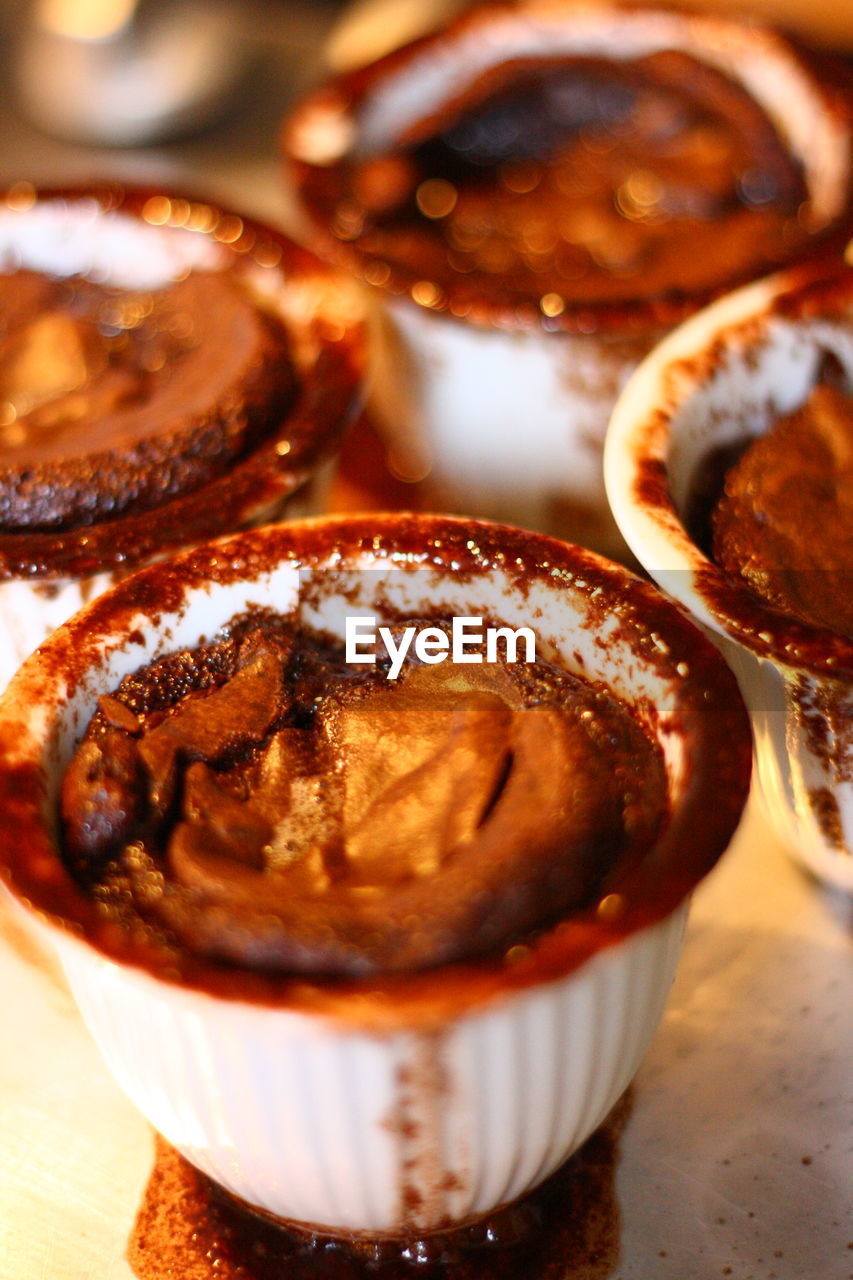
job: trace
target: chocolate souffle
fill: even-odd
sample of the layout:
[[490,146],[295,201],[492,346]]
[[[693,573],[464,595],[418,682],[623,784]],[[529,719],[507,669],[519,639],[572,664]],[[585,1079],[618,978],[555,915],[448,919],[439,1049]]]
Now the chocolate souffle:
[[115,187],[43,194],[21,184],[9,191],[0,211],[0,578],[81,575],[116,566],[131,567],[146,557],[268,514],[305,479],[342,428],[359,376],[352,315],[324,316],[321,297],[326,274],[315,260],[270,229],[202,202]]
[[[640,858],[664,827],[669,807],[661,752],[618,699],[545,661],[426,664],[409,657],[397,678],[389,678],[389,658],[370,668],[347,666],[343,650],[275,615],[235,620],[217,642],[161,658],[103,697],[63,781],[61,807],[65,861],[104,913],[127,928],[144,923],[156,944],[275,972],[348,975],[415,970],[507,949],[591,900],[617,862]],[[449,624],[434,620],[423,624],[450,638]]]
[[851,97],[842,80],[779,33],[728,17],[604,3],[582,5],[520,0],[510,5],[477,5],[426,37],[358,70],[335,77],[296,105],[283,130],[284,153],[318,251],[364,281],[382,319],[375,329],[376,411],[392,476],[415,483],[415,501],[544,530],[618,557],[627,553],[605,502],[602,447],[613,404],[638,363],[676,323],[734,285],[842,247],[851,231]]
[[288,504],[310,509],[309,479],[315,476],[360,404],[362,351],[359,304],[347,282],[340,282],[316,259],[269,228],[205,202],[113,186],[60,193],[18,184],[0,200],[0,617],[7,637],[0,661],[0,687],[52,629],[111,582],[146,560],[229,530],[277,518]]
[[[150,566],[106,592],[54,633],[21,669],[0,704],[1,875],[54,941],[83,1014],[120,1084],[186,1159],[249,1204],[320,1234],[410,1240],[480,1218],[538,1186],[594,1131],[626,1088],[663,1009],[681,943],[688,895],[729,843],[749,788],[749,733],[733,677],[714,648],[655,589],[588,552],[514,529],[471,521],[399,514],[289,522],[241,533]],[[460,619],[482,619],[486,662],[429,661],[447,648]],[[374,663],[345,661],[349,618],[375,619]],[[490,627],[519,632],[514,663],[499,634],[490,658]],[[415,656],[396,662],[409,629]]]
[[757,780],[767,816],[794,857],[818,877],[849,892],[853,887],[853,560],[853,413],[853,267],[839,259],[782,272],[725,297],[680,328],[648,357],[621,398],[612,418],[605,459],[609,496],[625,538],[650,575],[718,637],[737,675],[753,719]]

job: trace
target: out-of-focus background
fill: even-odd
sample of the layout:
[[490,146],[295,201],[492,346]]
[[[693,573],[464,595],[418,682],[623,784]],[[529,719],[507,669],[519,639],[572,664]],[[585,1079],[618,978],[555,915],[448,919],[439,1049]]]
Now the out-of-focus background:
[[[193,191],[239,206],[246,212],[287,224],[291,219],[278,165],[277,136],[281,118],[294,98],[328,70],[366,61],[465,7],[464,0],[265,0],[0,0],[0,186],[24,179],[40,184],[84,183],[105,176]],[[816,45],[853,56],[853,5],[831,0],[718,0],[717,7],[777,20]],[[709,7],[707,0],[687,0],[693,6]]]

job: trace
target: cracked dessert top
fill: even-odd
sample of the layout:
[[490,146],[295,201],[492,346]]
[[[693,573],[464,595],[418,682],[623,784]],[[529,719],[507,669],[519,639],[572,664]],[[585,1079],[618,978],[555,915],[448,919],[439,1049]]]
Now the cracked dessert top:
[[271,615],[238,619],[218,642],[158,660],[103,698],[63,782],[61,805],[66,856],[75,874],[106,912],[125,924],[142,922],[162,946],[278,972],[351,975],[414,970],[504,950],[592,900],[615,861],[640,857],[660,833],[669,809],[662,755],[627,708],[611,695],[546,662],[425,665],[408,658],[398,681],[386,680],[387,663],[368,672],[347,666],[340,649]]

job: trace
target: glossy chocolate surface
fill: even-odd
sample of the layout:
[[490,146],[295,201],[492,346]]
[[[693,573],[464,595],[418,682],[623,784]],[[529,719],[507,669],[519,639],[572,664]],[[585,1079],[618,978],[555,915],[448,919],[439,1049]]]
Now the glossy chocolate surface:
[[[346,664],[342,646],[325,644],[275,615],[234,620],[217,643],[158,659],[103,698],[63,779],[61,805],[67,862],[105,915],[130,930],[148,929],[152,946],[204,956],[283,974],[367,974],[411,971],[509,949],[592,899],[617,861],[637,862],[665,826],[669,804],[662,755],[623,703],[548,662],[525,660],[427,664],[410,655],[396,678],[389,678],[390,657],[368,668]],[[450,624],[435,619],[419,624],[450,640]]]

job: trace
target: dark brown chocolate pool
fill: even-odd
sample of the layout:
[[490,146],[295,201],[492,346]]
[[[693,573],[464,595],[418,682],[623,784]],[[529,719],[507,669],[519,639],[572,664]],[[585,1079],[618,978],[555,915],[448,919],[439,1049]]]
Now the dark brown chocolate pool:
[[614,1109],[607,1121],[555,1174],[521,1200],[493,1212],[485,1220],[426,1237],[379,1241],[356,1237],[341,1238],[310,1234],[253,1211],[220,1189],[155,1134],[155,1163],[129,1243],[127,1257],[139,1280],[161,1280],[173,1274],[187,1280],[333,1280],[498,1280],[609,1280],[619,1260],[619,1206],[615,1187],[622,1133],[632,1105],[629,1093]]
[[836,387],[818,384],[801,409],[776,421],[767,433],[750,443],[725,475],[724,486],[712,513],[712,548],[714,560],[729,574],[744,579],[763,600],[802,622],[827,628],[853,639],[853,397]]
[[235,275],[227,271],[198,271],[166,287],[145,292],[118,290],[77,277],[58,279],[24,269],[0,277],[0,527],[5,531],[59,529],[91,523],[129,511],[146,510],[210,481],[281,423],[294,398],[295,384],[287,334],[280,320],[259,305]]
[[[104,696],[64,777],[61,802],[63,840],[69,865],[104,912],[128,928],[144,923],[154,934],[199,954],[284,973],[358,974],[414,970],[510,948],[568,912],[590,902],[617,858],[640,858],[663,828],[669,810],[663,757],[622,702],[543,661],[425,664],[409,658],[397,678],[388,679],[389,661],[370,668],[346,665],[344,653],[272,616],[232,622],[219,642],[161,659]],[[449,635],[450,627],[434,620],[429,625]]]

